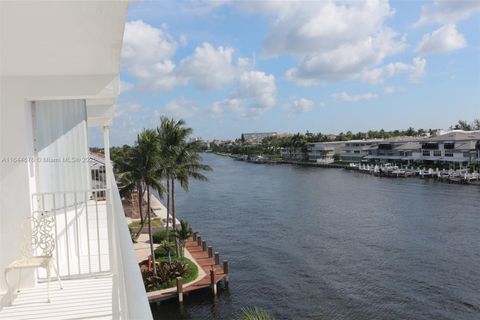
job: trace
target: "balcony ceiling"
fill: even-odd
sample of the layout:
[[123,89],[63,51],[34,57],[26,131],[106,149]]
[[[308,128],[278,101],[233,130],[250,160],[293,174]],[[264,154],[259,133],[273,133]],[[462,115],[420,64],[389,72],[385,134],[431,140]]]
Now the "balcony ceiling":
[[119,73],[120,57],[124,26],[127,10],[128,1],[1,1],[0,6],[0,71],[2,76],[61,76],[84,75],[115,75]]

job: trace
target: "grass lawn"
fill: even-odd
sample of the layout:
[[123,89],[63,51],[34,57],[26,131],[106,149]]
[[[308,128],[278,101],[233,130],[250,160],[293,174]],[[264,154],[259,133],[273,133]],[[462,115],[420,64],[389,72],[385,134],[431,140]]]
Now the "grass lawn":
[[[160,218],[156,218],[152,219],[152,227],[163,227],[163,224]],[[131,228],[139,228],[141,225],[140,220],[135,220],[137,221],[134,221],[128,225],[130,229]],[[145,227],[148,227],[148,222],[146,222],[145,225]]]

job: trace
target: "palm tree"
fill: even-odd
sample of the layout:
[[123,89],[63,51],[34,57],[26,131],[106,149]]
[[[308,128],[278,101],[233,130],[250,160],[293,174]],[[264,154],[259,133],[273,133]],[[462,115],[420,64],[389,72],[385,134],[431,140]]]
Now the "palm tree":
[[242,308],[240,312],[235,315],[233,319],[238,320],[274,320],[275,318],[263,310],[256,307],[245,307],[247,308]]
[[[205,181],[209,179],[200,172],[212,169],[208,165],[201,164],[201,158],[199,152],[199,147],[198,142],[187,142],[188,137],[194,131],[190,128],[185,126],[185,121],[170,119],[165,117],[161,117],[161,124],[157,129],[157,133],[159,138],[164,170],[166,178],[171,182],[168,187],[169,193],[168,195],[170,207],[167,212],[167,224],[169,214],[171,213],[173,224],[173,232],[176,233],[176,218],[175,185],[175,181],[179,182],[181,186],[185,191],[189,191],[189,178]],[[176,245],[176,253],[179,254],[179,246],[178,241],[175,241]],[[167,240],[169,235],[167,228]]]
[[[160,143],[160,150],[162,157],[162,165],[165,171],[166,182],[167,186],[167,222],[166,229],[167,241],[169,238],[169,224],[171,212],[171,205],[172,207],[171,198],[172,193],[170,184],[172,178],[174,175],[176,149],[192,132],[192,128],[186,128],[184,120],[176,120],[161,116],[161,125],[157,129],[158,138]],[[175,220],[173,220],[173,226],[175,231]]]
[[159,195],[163,195],[164,188],[161,182],[163,172],[160,159],[159,146],[156,133],[154,130],[145,130],[137,136],[136,144],[132,152],[132,159],[136,160],[131,162],[136,165],[134,171],[136,176],[145,187],[147,195],[147,213],[150,249],[152,258],[154,275],[156,273],[156,266],[154,252],[151,222],[151,217],[150,192],[151,188],[155,189]]
[[171,242],[166,240],[164,240],[160,242],[159,247],[163,249],[166,253],[168,257],[169,263],[170,264],[172,263],[171,258],[171,251],[174,246],[175,245]]
[[179,240],[180,246],[180,258],[184,259],[184,250],[186,245],[186,241],[193,235],[192,229],[187,221],[183,220],[180,221],[181,227],[175,234],[176,238]]
[[120,192],[120,196],[124,197],[131,194],[135,190],[137,191],[138,201],[138,207],[140,219],[140,227],[137,233],[134,237],[134,240],[138,238],[145,224],[145,218],[142,212],[142,206],[145,189],[143,185],[142,172],[143,155],[134,148],[129,148],[127,152],[123,153],[123,157],[118,157],[115,163],[115,168],[118,173],[118,177],[122,185]]

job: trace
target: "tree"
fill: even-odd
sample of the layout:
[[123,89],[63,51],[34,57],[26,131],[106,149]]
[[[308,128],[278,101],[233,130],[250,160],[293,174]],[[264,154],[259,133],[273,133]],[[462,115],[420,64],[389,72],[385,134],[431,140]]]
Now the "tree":
[[[208,179],[200,172],[206,170],[211,170],[210,167],[201,163],[201,158],[198,151],[198,141],[191,142],[187,142],[188,137],[192,133],[192,129],[186,126],[184,120],[176,120],[165,117],[161,117],[161,121],[160,125],[157,129],[157,133],[165,176],[170,183],[168,196],[171,207],[167,211],[167,224],[171,213],[173,224],[173,233],[176,233],[176,223],[175,181],[178,181],[184,190],[188,192],[189,186],[189,178],[192,178],[204,181]],[[177,256],[179,252],[178,241],[175,240]],[[169,232],[167,227],[167,241],[169,238]]]
[[477,118],[473,120],[472,127],[473,130],[480,130],[480,118]]
[[161,182],[163,175],[163,170],[160,159],[159,146],[156,133],[154,130],[145,130],[138,135],[135,147],[133,148],[132,157],[135,161],[133,162],[136,166],[134,170],[137,177],[146,188],[147,198],[147,213],[150,249],[152,258],[154,275],[156,273],[156,269],[151,222],[151,217],[150,192],[151,188],[155,189],[160,196],[164,193],[164,188]]
[[240,312],[234,315],[234,320],[272,320],[276,319],[265,311],[256,307],[245,307],[247,308],[242,308]]
[[177,231],[175,235],[179,242],[180,246],[180,257],[184,259],[184,250],[186,245],[186,241],[193,235],[192,229],[189,225],[187,221],[183,220],[180,221],[181,227],[181,228]]
[[115,162],[115,167],[120,182],[122,186],[120,192],[121,197],[124,197],[130,194],[135,190],[137,191],[138,201],[138,207],[140,219],[140,227],[136,235],[134,235],[134,239],[137,239],[143,229],[146,220],[142,212],[143,197],[145,192],[143,185],[143,178],[142,176],[143,172],[142,168],[144,155],[140,153],[138,149],[130,147],[127,149],[124,145],[123,151],[117,155]]
[[171,256],[171,251],[174,247],[174,245],[172,242],[165,240],[164,240],[160,242],[159,247],[163,249],[164,250],[168,257],[169,263],[170,264],[172,263]]
[[457,124],[454,127],[455,130],[459,130],[470,131],[472,130],[472,128],[468,122],[464,120],[459,120]]

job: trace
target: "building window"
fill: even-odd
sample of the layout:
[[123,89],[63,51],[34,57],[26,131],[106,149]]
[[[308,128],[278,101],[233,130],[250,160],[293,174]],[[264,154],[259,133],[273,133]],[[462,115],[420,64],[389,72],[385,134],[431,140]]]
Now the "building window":
[[422,155],[425,156],[430,156],[430,151],[428,150],[423,150]]
[[437,150],[439,149],[438,144],[439,143],[423,143],[422,145],[422,149]]
[[453,157],[453,151],[451,150],[445,150],[445,157]]
[[434,156],[439,157],[441,156],[441,151],[439,150],[434,150]]
[[465,158],[469,158],[470,156],[470,152],[463,152],[463,157]]
[[355,150],[354,152],[355,154],[359,154],[361,152],[359,150]]

